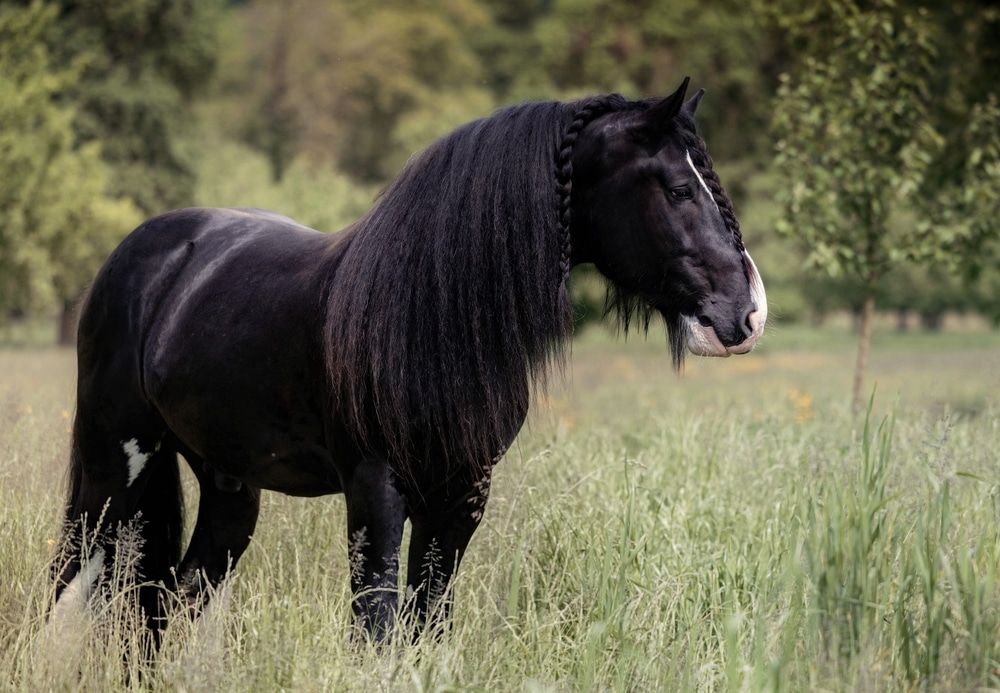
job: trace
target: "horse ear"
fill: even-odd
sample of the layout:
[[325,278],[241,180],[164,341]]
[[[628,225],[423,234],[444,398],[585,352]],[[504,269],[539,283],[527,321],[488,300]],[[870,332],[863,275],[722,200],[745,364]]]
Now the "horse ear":
[[699,89],[697,93],[681,107],[680,112],[683,113],[693,119],[701,100],[705,93],[705,89]]
[[690,79],[686,76],[679,88],[673,93],[659,101],[642,113],[638,129],[648,135],[662,132],[668,123],[676,117],[684,105],[684,100]]

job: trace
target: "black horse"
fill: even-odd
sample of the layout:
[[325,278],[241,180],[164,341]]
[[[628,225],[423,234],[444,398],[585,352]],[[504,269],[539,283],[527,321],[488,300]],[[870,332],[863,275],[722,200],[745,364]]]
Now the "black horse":
[[[562,352],[573,318],[567,283],[571,265],[592,262],[609,280],[609,304],[624,322],[646,327],[654,312],[664,317],[676,368],[684,351],[719,356],[749,352],[762,332],[767,310],[761,279],[742,242],[737,221],[693,120],[702,91],[685,104],[686,82],[663,100],[630,101],[614,94],[570,103],[530,103],[507,108],[457,129],[412,160],[365,217],[338,234],[321,234],[278,215],[253,209],[183,209],[155,217],[134,230],[111,255],[90,288],[79,325],[77,398],[64,546],[70,557],[57,571],[57,610],[86,597],[112,557],[117,529],[138,516],[143,545],[141,604],[155,632],[166,588],[197,605],[239,559],[255,530],[262,488],[300,496],[345,493],[355,623],[377,640],[388,636],[398,616],[397,574],[404,520],[412,522],[403,612],[419,626],[450,611],[452,576],[484,512],[493,468],[522,427],[533,391]],[[186,459],[201,485],[196,527],[182,558],[178,452]],[[84,536],[97,543],[83,553]]]

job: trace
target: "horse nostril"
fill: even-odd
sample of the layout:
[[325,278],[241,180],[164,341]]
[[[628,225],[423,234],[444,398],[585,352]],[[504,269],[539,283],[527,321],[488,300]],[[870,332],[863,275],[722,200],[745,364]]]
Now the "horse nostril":
[[758,313],[755,304],[746,314],[743,323],[743,331],[745,336],[749,337],[753,335],[755,331],[755,325],[754,316]]

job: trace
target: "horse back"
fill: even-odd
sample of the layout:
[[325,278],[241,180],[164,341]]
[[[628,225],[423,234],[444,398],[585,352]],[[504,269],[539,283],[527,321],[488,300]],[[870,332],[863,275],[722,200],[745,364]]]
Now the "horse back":
[[121,333],[136,348],[154,335],[162,336],[176,321],[201,317],[208,318],[203,325],[186,324],[186,329],[210,332],[250,304],[296,303],[306,293],[322,291],[322,277],[318,277],[317,252],[324,254],[333,244],[331,238],[275,214],[256,210],[192,208],[172,211],[146,221],[126,237],[106,261],[88,292],[81,315],[80,332],[84,346],[93,345],[92,335]]

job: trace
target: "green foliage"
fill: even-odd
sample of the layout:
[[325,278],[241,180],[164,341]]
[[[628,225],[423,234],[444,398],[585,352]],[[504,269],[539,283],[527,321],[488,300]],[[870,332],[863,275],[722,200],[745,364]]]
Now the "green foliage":
[[766,109],[761,107],[760,96],[771,91],[766,67],[781,44],[758,18],[761,14],[753,3],[729,1],[708,5],[690,0],[619,1],[561,0],[550,3],[511,3],[520,6],[529,5],[533,9],[508,12],[517,18],[516,27],[530,26],[530,43],[522,35],[505,50],[494,48],[489,54],[488,69],[501,99],[552,98],[554,94],[572,95],[617,91],[633,97],[662,95],[670,92],[686,74],[710,93],[698,120],[714,155],[721,160],[759,156],[768,150]]
[[78,79],[84,66],[79,60],[64,68],[55,67],[45,44],[54,27],[56,8],[37,3],[25,8],[0,7],[0,154],[0,317],[13,310],[29,312],[76,299],[116,242],[140,219],[137,210],[127,201],[114,200],[107,192],[108,172],[96,143],[76,147],[73,127],[74,111],[59,102]]
[[[426,119],[437,119],[458,107],[464,121],[470,109],[459,105],[471,94],[473,103],[484,101],[477,91],[482,69],[466,38],[484,27],[489,16],[476,0],[452,0],[443,3],[390,1],[377,3],[352,2],[322,5],[301,0],[282,5],[261,1],[250,4],[245,13],[246,30],[257,38],[246,43],[247,53],[229,66],[227,92],[250,95],[234,99],[234,106],[247,113],[243,126],[246,140],[269,155],[275,180],[279,180],[287,164],[301,151],[320,161],[336,161],[343,170],[363,182],[386,181],[412,153],[395,133],[405,118],[424,112]],[[442,134],[442,125],[459,123],[448,117],[435,134]]]
[[[829,4],[831,15],[822,26],[833,34],[822,58],[808,54],[792,76],[783,76],[775,104],[774,127],[778,138],[776,166],[788,182],[781,199],[787,210],[787,220],[779,229],[799,239],[808,250],[807,263],[833,275],[851,273],[871,284],[896,262],[915,252],[919,236],[905,229],[894,229],[888,222],[896,207],[920,189],[941,140],[928,121],[929,72],[934,52],[932,29],[923,13],[898,13],[892,0],[879,0],[871,10],[863,10],[849,0]],[[817,30],[804,21],[788,22],[791,33]]]
[[992,3],[979,1],[941,4],[931,7],[933,21],[941,27],[940,55],[935,67],[933,118],[946,143],[934,165],[916,206],[920,216],[919,231],[940,240],[929,261],[948,268],[976,284],[984,270],[995,274],[1000,267],[997,189],[997,172],[1000,167],[1000,117],[998,113],[996,75],[1000,65],[1000,10]]
[[346,175],[327,164],[311,161],[303,155],[287,164],[280,183],[273,181],[266,156],[244,144],[229,138],[210,126],[207,120],[197,135],[185,143],[189,148],[212,151],[212,155],[200,158],[196,171],[199,181],[194,202],[199,205],[225,207],[253,207],[271,210],[290,217],[302,224],[323,231],[337,231],[361,217],[370,207],[377,192],[376,188],[359,185]]
[[183,0],[152,2],[145,0],[59,0],[53,3],[60,8],[56,29],[48,44],[57,64],[68,64],[86,55],[85,68],[66,96],[78,106],[74,126],[78,140],[99,142],[102,156],[109,168],[111,192],[115,197],[130,198],[147,216],[191,203],[194,181],[190,158],[175,145],[179,132],[190,126],[188,103],[210,80],[217,48],[216,29],[221,0],[194,2]]
[[[959,295],[964,292],[974,304],[987,307],[997,269],[1000,208],[1000,117],[992,75],[998,60],[995,42],[1000,15],[986,4],[968,3],[925,9],[909,2],[890,0],[863,6],[850,1],[829,3],[787,3],[774,15],[797,59],[793,75],[784,75],[777,95],[774,124],[778,142],[776,166],[788,185],[780,200],[787,214],[779,230],[798,241],[811,268],[832,275],[853,274],[873,293],[884,284],[894,307],[958,310],[971,304]],[[935,267],[918,288],[922,296],[905,296],[911,261]],[[964,276],[964,287],[944,275],[943,269]]]
[[757,93],[768,89],[764,65],[774,58],[769,32],[755,21],[755,7],[730,1],[709,10],[694,2],[601,2],[518,0],[490,3],[479,0],[454,0],[444,3],[383,1],[378,3],[322,3],[298,0],[280,6],[260,1],[233,12],[229,19],[240,28],[234,33],[247,48],[246,55],[231,54],[222,64],[226,78],[221,86],[233,108],[245,113],[241,126],[246,140],[269,156],[276,181],[286,164],[301,152],[330,161],[361,181],[385,181],[424,140],[409,139],[415,120],[422,135],[437,136],[465,119],[486,114],[498,103],[531,99],[567,98],[587,93],[619,91],[635,96],[665,95],[688,73],[716,96],[702,121],[716,154],[725,157],[763,152],[766,147],[766,110],[757,106]]
[[929,261],[946,266],[974,282],[986,267],[1000,268],[1000,105],[995,91],[972,106],[966,129],[967,155],[962,168],[956,176],[925,197],[920,206],[927,216],[918,224],[922,236],[940,241],[930,245]]

